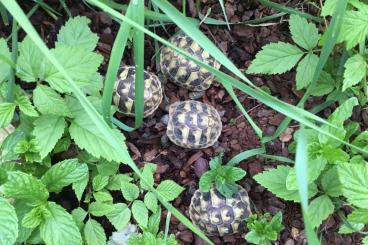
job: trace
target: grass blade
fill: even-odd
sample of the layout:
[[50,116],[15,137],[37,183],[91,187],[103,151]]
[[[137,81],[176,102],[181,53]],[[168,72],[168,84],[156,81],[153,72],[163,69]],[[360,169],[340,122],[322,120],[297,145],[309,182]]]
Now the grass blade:
[[222,9],[224,15],[225,21],[229,30],[230,30],[230,26],[228,20],[226,10],[224,5],[224,1],[223,0],[219,0],[220,5]]
[[8,26],[9,24],[9,20],[7,12],[3,5],[0,2],[0,14],[3,22],[5,26]]
[[264,148],[261,148],[257,149],[253,149],[245,151],[242,152],[233,157],[226,165],[233,166],[237,165],[238,163],[256,155],[262,154],[265,153],[265,149]]
[[[18,55],[18,34],[17,30],[18,26],[17,21],[14,19],[13,18],[12,25],[12,32],[11,36],[12,40],[12,53],[11,55],[13,64],[16,64]],[[10,70],[8,82],[8,86],[7,101],[9,102],[13,102],[14,100],[15,77],[15,68],[12,67]]]

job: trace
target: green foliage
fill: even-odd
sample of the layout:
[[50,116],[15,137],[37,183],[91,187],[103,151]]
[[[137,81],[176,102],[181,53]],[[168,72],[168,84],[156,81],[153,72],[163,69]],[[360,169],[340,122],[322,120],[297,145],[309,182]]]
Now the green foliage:
[[157,190],[160,196],[161,196],[167,201],[171,201],[177,198],[177,197],[186,189],[182,187],[178,185],[178,184],[171,180],[164,180],[158,185]]
[[339,41],[345,41],[347,49],[351,49],[359,43],[363,41],[364,42],[366,37],[368,34],[368,9],[362,8],[357,10],[359,11],[354,10],[346,11],[343,21],[339,37]]
[[366,77],[367,69],[367,63],[364,57],[363,58],[360,54],[356,54],[348,59],[345,64],[344,78],[342,90],[345,91],[346,89],[351,87],[359,83],[362,79]]
[[334,206],[331,200],[328,196],[329,195],[323,195],[318,197],[311,201],[311,202],[308,209],[309,215],[309,221],[310,221],[313,228],[318,226],[321,225],[322,221],[329,217],[333,212],[334,210]]
[[9,74],[10,70],[11,67],[7,61],[11,61],[11,54],[7,45],[6,39],[0,38],[0,84],[7,79],[7,78]]
[[16,104],[12,103],[9,103],[5,102],[0,104],[0,128],[2,128],[6,127],[10,124],[13,117],[14,112],[16,107]]
[[255,214],[252,215],[247,219],[246,224],[249,231],[244,238],[248,242],[253,244],[264,245],[272,245],[271,241],[276,241],[279,234],[284,228],[282,224],[282,215],[280,211],[270,219],[270,214],[266,213],[258,216]]
[[4,198],[0,197],[0,244],[14,244],[16,239],[18,235],[18,222],[17,215],[16,215],[14,207]]
[[106,243],[106,237],[105,232],[102,226],[96,221],[92,219],[89,219],[86,223],[84,227],[84,236],[85,240],[88,245],[105,245]]

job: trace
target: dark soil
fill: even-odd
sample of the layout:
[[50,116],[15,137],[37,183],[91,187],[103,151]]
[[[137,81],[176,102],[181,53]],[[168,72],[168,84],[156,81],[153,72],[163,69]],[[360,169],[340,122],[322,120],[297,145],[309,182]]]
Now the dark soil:
[[[223,87],[215,83],[200,100],[212,105],[221,113],[224,127],[217,146],[201,150],[186,150],[172,144],[166,148],[161,145],[160,138],[165,132],[165,127],[160,121],[161,116],[165,113],[163,104],[154,116],[145,120],[142,128],[130,133],[124,133],[127,137],[127,144],[134,160],[141,166],[146,162],[152,162],[158,164],[158,170],[155,176],[156,183],[165,179],[172,179],[186,188],[185,192],[172,203],[188,217],[188,208],[191,196],[197,188],[200,175],[207,169],[210,158],[221,151],[225,152],[225,161],[243,151],[260,147],[260,141],[250,125],[241,113]],[[229,30],[224,26],[202,25],[201,29],[206,33],[241,70],[245,70],[257,52],[263,45],[274,41],[289,41],[288,24],[281,19],[276,19],[273,24],[256,26],[236,25]],[[283,224],[285,228],[276,244],[306,244],[303,223],[299,205],[292,202],[286,202],[276,197],[257,184],[251,177],[267,168],[273,167],[280,163],[267,160],[261,157],[254,157],[240,163],[239,166],[247,171],[247,176],[240,184],[248,190],[252,203],[253,211],[259,213],[269,212],[274,214],[281,210],[283,217]],[[97,50],[106,58],[101,70],[102,75],[106,73],[106,65],[118,27],[116,23],[107,15],[89,8],[81,2],[66,1],[74,16],[79,14],[88,16],[92,21],[92,30],[100,35],[100,40]],[[238,98],[265,135],[272,135],[284,117],[247,95],[237,91]],[[300,99],[301,95],[295,88],[295,74],[291,72],[285,75],[261,77],[257,76],[250,76],[251,81],[258,86],[267,86],[273,95],[289,103],[294,104]],[[227,0],[225,5],[230,22],[238,22],[270,15],[276,12],[259,4],[255,1]],[[359,244],[358,236],[342,236],[337,233],[337,229],[342,222],[335,214],[320,226],[320,236],[325,244]],[[42,11],[38,10],[31,20],[49,46],[52,47],[58,30],[65,20],[63,17],[55,21]],[[291,135],[297,128],[296,124],[291,124],[285,133],[275,140],[267,144],[267,153],[276,155],[294,157],[288,153],[287,147],[292,139]],[[205,244],[202,240],[197,237],[174,217],[171,219],[170,232],[176,235],[181,244]],[[189,98],[188,91],[178,87],[172,83],[166,83],[165,88],[166,99],[171,103]],[[208,7],[212,9],[210,17],[220,19],[224,19],[218,0],[201,0],[201,13],[206,14]],[[154,47],[152,39],[147,38],[145,45],[146,69],[156,71],[156,65],[154,61]],[[211,237],[216,244],[247,244],[243,238],[243,234],[239,234],[222,238]],[[70,198],[71,192],[66,191],[59,201],[65,207],[69,209],[77,205],[76,200]],[[314,14],[317,10],[293,0],[286,3],[291,7],[297,6]],[[195,16],[194,0],[188,0],[187,16]],[[131,50],[127,49],[122,63],[132,64]],[[10,32],[10,27],[0,27],[0,37],[8,36]],[[57,0],[47,1],[60,12],[64,13]],[[175,26],[170,24],[167,28],[170,34],[175,33]],[[314,99],[309,101],[308,107],[318,103],[321,99]],[[112,232],[112,228],[107,221],[103,223],[107,231]],[[125,123],[133,125],[134,121],[128,118],[121,118]],[[180,7],[181,1],[170,1]],[[158,34],[168,37],[166,33],[161,30]],[[27,11],[31,6],[23,6]],[[21,31],[20,38],[25,35]],[[125,168],[120,171],[130,171]]]

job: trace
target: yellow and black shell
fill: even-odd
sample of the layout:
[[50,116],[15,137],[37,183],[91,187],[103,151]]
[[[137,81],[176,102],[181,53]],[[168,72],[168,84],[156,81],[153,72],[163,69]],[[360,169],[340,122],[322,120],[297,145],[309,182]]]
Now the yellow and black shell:
[[[190,60],[189,60],[169,47],[166,46],[161,49],[160,64],[162,72],[165,77],[180,86],[193,91],[203,91],[209,88],[215,76],[208,71]],[[206,51],[202,48],[188,36],[182,33],[173,36],[170,40],[170,42],[179,48],[187,52],[201,61],[217,69],[220,69],[220,64]]]
[[209,192],[203,192],[199,190],[196,191],[193,196],[189,208],[189,214],[192,221],[205,233],[209,236],[222,236],[234,234],[245,229],[245,225],[244,220],[250,216],[251,212],[249,198],[247,191],[238,185],[239,191],[231,196],[233,197],[227,198],[222,195],[213,187],[211,188]]
[[169,118],[167,128],[167,136],[175,144],[185,148],[195,149],[206,148],[213,145],[218,139],[222,130],[222,124],[220,116],[216,109],[210,105],[192,100],[173,103],[169,108]]
[[[134,109],[135,87],[135,66],[124,66],[120,68],[119,75],[115,82],[113,97],[114,104],[118,107],[119,111],[125,115],[130,116],[134,116]],[[158,77],[154,74],[150,72],[144,71],[144,117],[146,117],[153,114],[153,113],[159,106],[162,101],[163,97],[161,82]]]

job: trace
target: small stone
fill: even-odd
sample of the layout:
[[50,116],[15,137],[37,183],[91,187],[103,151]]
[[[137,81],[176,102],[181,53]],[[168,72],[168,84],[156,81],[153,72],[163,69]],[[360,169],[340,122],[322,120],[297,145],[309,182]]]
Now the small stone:
[[294,240],[290,239],[288,239],[285,243],[285,245],[294,245]]
[[112,25],[112,19],[109,15],[104,12],[99,12],[99,19],[101,23],[105,25],[110,26]]
[[200,158],[196,160],[194,167],[194,171],[198,178],[200,178],[204,172],[205,173],[208,170],[209,166],[208,161],[205,159],[201,157]]
[[192,243],[193,241],[193,236],[192,232],[191,232],[187,230],[183,230],[185,231],[180,232],[178,236],[180,240],[184,241],[182,242]]
[[258,162],[253,162],[249,163],[249,172],[251,176],[253,176],[263,171],[261,164]]

